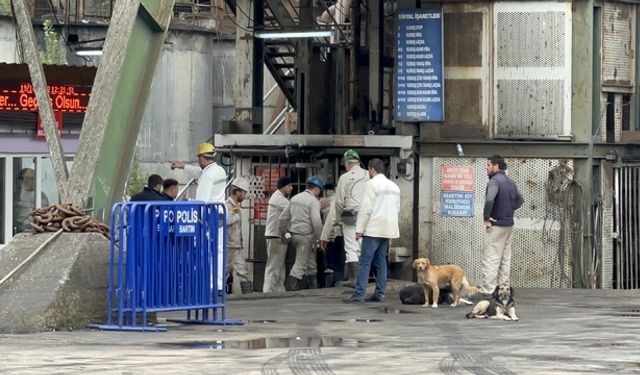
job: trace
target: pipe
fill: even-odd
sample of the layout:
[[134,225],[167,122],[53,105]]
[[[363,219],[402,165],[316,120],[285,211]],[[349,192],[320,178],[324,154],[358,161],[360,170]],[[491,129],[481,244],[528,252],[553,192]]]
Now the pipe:
[[59,234],[65,230],[61,228],[45,241],[22,262],[16,267],[7,274],[0,282],[0,287],[8,280],[32,259],[50,243],[56,238],[57,238]]

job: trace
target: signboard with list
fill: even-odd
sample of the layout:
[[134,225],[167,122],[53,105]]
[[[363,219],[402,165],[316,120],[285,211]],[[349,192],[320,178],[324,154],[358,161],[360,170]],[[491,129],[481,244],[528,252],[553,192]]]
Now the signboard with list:
[[396,78],[395,113],[395,120],[405,122],[444,121],[443,52],[442,38],[443,34],[442,8],[426,8],[424,9],[402,9],[397,12]]

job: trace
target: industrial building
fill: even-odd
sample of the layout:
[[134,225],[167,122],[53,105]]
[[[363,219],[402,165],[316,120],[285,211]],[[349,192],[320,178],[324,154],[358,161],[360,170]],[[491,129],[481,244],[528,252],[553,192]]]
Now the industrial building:
[[[507,158],[508,172],[524,193],[526,204],[516,215],[512,277],[515,287],[571,288],[637,288],[640,283],[640,205],[639,99],[637,93],[637,1],[347,1],[265,0],[176,1],[166,37],[153,78],[139,132],[124,160],[136,160],[144,174],[155,173],[187,183],[187,176],[169,169],[170,160],[192,161],[196,145],[209,139],[217,146],[230,176],[246,176],[251,184],[250,198],[244,204],[248,245],[246,258],[251,261],[255,285],[261,285],[266,257],[264,239],[265,205],[278,177],[291,175],[299,187],[310,175],[320,175],[329,183],[335,183],[340,172],[340,157],[349,147],[358,150],[364,159],[383,157],[402,192],[401,237],[393,242],[389,258],[393,278],[412,279],[411,259],[426,255],[436,263],[457,263],[478,283],[483,236],[481,212],[486,181],[484,166],[487,156],[499,154]],[[7,244],[16,231],[14,204],[18,193],[17,176],[24,167],[35,169],[37,205],[58,200],[54,172],[34,107],[20,101],[21,85],[29,83],[16,21],[8,1],[0,2],[0,153],[1,203],[0,244]],[[92,0],[37,0],[28,2],[41,50],[46,48],[45,20],[51,21],[66,62],[44,66],[49,82],[74,97],[91,88],[96,66],[105,62],[102,57],[82,52],[102,49],[116,2]],[[71,169],[87,103],[61,100],[60,136],[65,157]],[[121,167],[114,176],[125,181],[128,170]],[[110,192],[113,198],[124,191]]]

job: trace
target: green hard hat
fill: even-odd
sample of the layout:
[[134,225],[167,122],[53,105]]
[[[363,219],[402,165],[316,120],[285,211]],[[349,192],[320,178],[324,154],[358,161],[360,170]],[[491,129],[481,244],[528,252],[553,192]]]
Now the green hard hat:
[[360,159],[358,154],[355,150],[351,149],[350,149],[346,151],[343,156],[343,160],[358,160]]

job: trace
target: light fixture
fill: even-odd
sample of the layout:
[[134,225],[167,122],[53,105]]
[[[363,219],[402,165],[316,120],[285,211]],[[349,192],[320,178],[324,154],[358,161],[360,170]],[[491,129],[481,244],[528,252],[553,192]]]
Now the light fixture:
[[85,49],[77,49],[74,51],[76,55],[81,56],[101,56],[102,54],[102,49],[96,48],[87,48]]
[[296,38],[304,38],[325,37],[329,37],[332,35],[332,31],[328,30],[312,30],[310,31],[257,31],[253,34],[255,38],[264,39],[273,39]]

